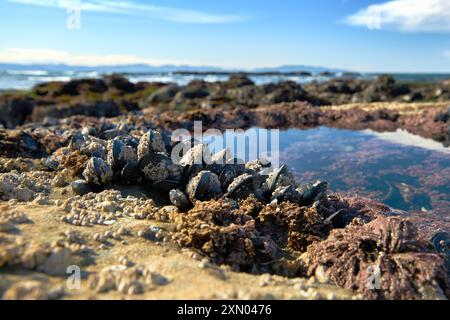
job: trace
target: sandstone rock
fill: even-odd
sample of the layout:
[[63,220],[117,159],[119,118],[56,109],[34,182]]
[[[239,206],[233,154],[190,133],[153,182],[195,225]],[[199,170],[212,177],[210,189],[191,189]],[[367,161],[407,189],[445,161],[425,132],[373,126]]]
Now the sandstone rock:
[[5,300],[48,300],[49,297],[45,289],[41,283],[37,281],[26,281],[24,282],[19,282],[13,285],[4,292],[2,299]]
[[67,268],[71,263],[72,257],[72,251],[68,248],[55,248],[42,266],[39,266],[39,270],[41,270],[46,273],[52,275],[65,275]]

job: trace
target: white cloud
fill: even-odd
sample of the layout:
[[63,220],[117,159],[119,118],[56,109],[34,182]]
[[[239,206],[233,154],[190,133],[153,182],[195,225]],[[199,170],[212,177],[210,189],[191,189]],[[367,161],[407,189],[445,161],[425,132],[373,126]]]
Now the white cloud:
[[5,63],[34,64],[60,64],[90,66],[126,65],[133,64],[146,64],[158,66],[158,65],[171,64],[190,64],[186,61],[164,60],[138,57],[133,55],[81,55],[69,53],[64,51],[44,49],[12,48],[7,48],[0,51],[0,62]]
[[222,14],[214,14],[201,11],[145,4],[141,4],[129,1],[91,0],[82,1],[78,0],[7,0],[11,2],[32,5],[59,8],[65,9],[74,7],[78,7],[83,11],[90,11],[137,15],[144,15],[149,16],[163,20],[185,23],[210,24],[227,23],[243,21],[248,18],[240,15]]
[[374,21],[379,21],[381,29],[389,29],[402,31],[435,32],[450,32],[450,0],[392,0],[387,2],[372,5],[346,18],[345,22],[351,25],[368,27]]
[[119,66],[135,64],[142,64],[154,66],[171,65],[206,66],[213,66],[231,69],[235,68],[244,69],[256,68],[261,66],[253,62],[249,63],[242,63],[219,60],[221,61],[213,60],[209,61],[168,59],[157,59],[132,55],[111,54],[107,55],[91,54],[75,54],[60,50],[56,50],[39,48],[0,48],[0,63],[27,64],[63,64],[71,66]]

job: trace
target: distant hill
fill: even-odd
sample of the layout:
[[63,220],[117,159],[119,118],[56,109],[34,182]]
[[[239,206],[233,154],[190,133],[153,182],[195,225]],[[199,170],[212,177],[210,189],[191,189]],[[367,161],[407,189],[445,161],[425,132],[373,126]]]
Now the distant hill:
[[211,66],[168,65],[156,66],[142,64],[125,65],[113,66],[71,66],[63,64],[14,64],[0,63],[0,70],[14,70],[18,71],[23,70],[37,71],[35,70],[56,71],[94,71],[102,73],[109,73],[113,72],[122,73],[156,73],[182,71],[185,72],[236,72],[240,71],[255,72],[259,72],[263,73],[268,72],[310,72],[314,73],[319,72],[343,72],[347,70],[330,69],[332,68],[298,65],[288,65],[277,67],[264,68],[246,69],[227,69]]
[[270,68],[257,68],[252,71],[257,72],[286,72],[284,73],[302,71],[314,73],[327,72],[334,72],[332,73],[341,72],[348,72],[348,70],[341,69],[337,69],[322,67],[313,66],[297,65],[284,65],[282,66]]

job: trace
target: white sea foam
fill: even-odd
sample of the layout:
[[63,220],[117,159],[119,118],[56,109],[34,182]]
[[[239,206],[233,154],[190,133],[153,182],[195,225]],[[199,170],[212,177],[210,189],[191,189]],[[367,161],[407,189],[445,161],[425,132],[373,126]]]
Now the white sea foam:
[[44,70],[7,70],[7,74],[11,75],[15,75],[32,76],[45,76],[49,74],[49,72]]
[[[94,71],[77,71],[73,70],[59,71],[35,70],[0,70],[0,90],[19,89],[29,89],[35,85],[40,83],[52,81],[68,81],[72,79],[89,78],[96,78],[104,75],[100,72]],[[188,74],[166,73],[157,73],[153,74],[149,73],[143,74],[133,73],[126,76],[130,81],[135,83],[141,81],[171,83],[176,83],[180,85],[185,85],[194,80],[203,80],[208,82],[225,81],[229,78],[228,75],[208,74]],[[311,76],[284,75],[267,75],[249,76],[258,85],[270,83],[276,83],[282,81],[292,81],[303,84],[315,81],[327,81],[329,78],[314,74]]]

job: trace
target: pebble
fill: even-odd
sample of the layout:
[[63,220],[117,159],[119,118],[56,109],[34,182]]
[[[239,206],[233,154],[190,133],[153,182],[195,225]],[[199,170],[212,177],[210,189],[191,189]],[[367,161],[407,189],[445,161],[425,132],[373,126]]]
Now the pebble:
[[124,227],[120,227],[117,231],[117,234],[123,236],[127,235],[128,233],[129,235],[129,231]]
[[140,237],[145,237],[146,233],[146,231],[144,230],[140,230],[137,232],[137,236]]
[[[88,280],[89,287],[97,292],[106,292],[114,290],[126,295],[135,295],[144,293],[147,286],[159,286],[167,284],[169,280],[165,277],[152,271],[145,266],[140,265],[138,266],[127,267],[123,264],[118,266],[112,266],[104,269],[98,273],[90,276]],[[122,257],[123,259],[127,257]]]
[[336,300],[336,294],[333,292],[331,292],[327,294],[327,299],[330,300]]
[[65,275],[67,267],[71,264],[72,257],[72,253],[70,249],[66,248],[54,248],[50,255],[46,261],[39,269],[51,275]]
[[64,201],[61,207],[66,213],[64,222],[76,225],[91,226],[95,224],[104,225],[111,225],[117,222],[117,220],[125,216],[127,212],[133,212],[143,219],[154,212],[156,210],[152,199],[141,199],[137,200],[128,198],[123,198],[118,190],[106,190],[99,193],[88,193],[82,196],[75,196]]

